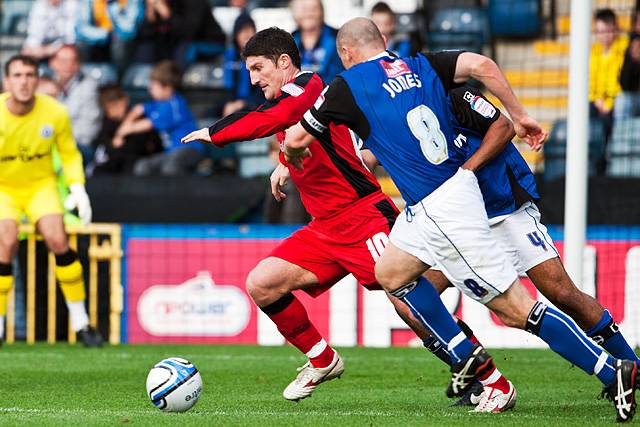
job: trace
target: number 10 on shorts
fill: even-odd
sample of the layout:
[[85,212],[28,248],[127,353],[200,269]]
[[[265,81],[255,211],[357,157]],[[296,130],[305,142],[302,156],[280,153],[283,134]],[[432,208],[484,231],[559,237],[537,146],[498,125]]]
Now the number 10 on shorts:
[[375,263],[383,252],[389,240],[387,234],[383,232],[379,232],[370,238],[366,241],[367,247],[371,254]]

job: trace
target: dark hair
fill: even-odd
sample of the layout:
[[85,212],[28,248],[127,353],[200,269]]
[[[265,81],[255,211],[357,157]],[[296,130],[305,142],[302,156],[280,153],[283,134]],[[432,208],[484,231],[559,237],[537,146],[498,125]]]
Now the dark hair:
[[382,13],[389,14],[395,16],[394,12],[392,10],[386,2],[380,2],[376,3],[371,10],[371,14],[378,13]]
[[608,8],[604,9],[600,9],[596,11],[594,19],[597,21],[602,21],[608,24],[615,25],[617,25],[617,18],[615,12],[611,9]]
[[127,95],[120,85],[111,83],[104,85],[99,88],[99,104],[103,107],[109,102],[111,102],[127,98]]
[[26,65],[34,67],[37,75],[38,71],[38,63],[36,59],[32,57],[27,55],[18,54],[11,57],[7,60],[5,64],[4,69],[5,76],[8,76],[9,74],[10,65],[16,62],[20,62]]
[[170,60],[163,60],[155,65],[152,69],[150,73],[150,80],[156,81],[165,86],[169,86],[173,88],[179,87],[181,80],[181,73],[176,63]]
[[257,32],[247,43],[242,53],[242,58],[246,60],[247,57],[254,56],[263,56],[271,60],[275,63],[282,54],[286,54],[290,57],[292,62],[297,68],[301,67],[300,55],[296,44],[291,34],[277,27],[272,27],[267,29]]

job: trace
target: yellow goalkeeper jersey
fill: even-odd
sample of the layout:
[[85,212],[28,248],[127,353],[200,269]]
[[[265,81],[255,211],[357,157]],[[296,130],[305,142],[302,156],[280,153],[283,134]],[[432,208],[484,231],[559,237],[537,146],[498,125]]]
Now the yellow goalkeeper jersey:
[[62,104],[47,95],[37,94],[34,108],[28,114],[21,116],[14,115],[7,109],[7,100],[11,94],[4,93],[0,95],[0,186],[18,189],[25,186],[37,185],[39,181],[55,179],[52,157],[52,146],[56,145],[61,158],[67,184],[84,183],[84,174],[81,154],[77,148],[72,132],[71,124],[67,110]]

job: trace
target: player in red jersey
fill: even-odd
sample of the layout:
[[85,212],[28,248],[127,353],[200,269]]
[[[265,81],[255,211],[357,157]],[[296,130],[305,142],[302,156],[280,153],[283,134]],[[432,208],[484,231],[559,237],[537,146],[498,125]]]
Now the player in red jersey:
[[[279,190],[279,183],[288,176],[286,169],[299,190],[304,204],[314,220],[285,240],[250,272],[247,279],[247,290],[258,307],[272,319],[284,337],[309,358],[296,378],[282,393],[287,400],[298,400],[309,396],[320,383],[340,376],[345,368],[342,359],[326,342],[311,323],[303,306],[291,292],[300,289],[313,296],[320,295],[350,272],[367,289],[381,289],[375,280],[374,263],[383,248],[398,212],[394,205],[382,192],[376,179],[364,165],[355,139],[345,126],[335,126],[324,138],[314,141],[309,148],[311,157],[305,160],[303,171],[288,166],[283,157],[272,177],[272,189],[276,198],[285,197]],[[221,146],[231,142],[249,140],[277,133],[280,141],[284,140],[284,130],[298,122],[322,92],[324,84],[317,74],[299,71],[299,54],[291,36],[283,30],[271,28],[256,34],[247,44],[243,53],[254,84],[260,85],[268,101],[256,110],[235,113],[219,121],[209,128],[200,129],[183,138],[183,142],[202,141]],[[434,298],[440,306],[443,320],[460,342],[474,347],[453,320],[434,292]],[[500,375],[489,356],[482,350],[473,356],[483,372]],[[406,322],[413,327],[416,321],[398,300],[391,298]]]

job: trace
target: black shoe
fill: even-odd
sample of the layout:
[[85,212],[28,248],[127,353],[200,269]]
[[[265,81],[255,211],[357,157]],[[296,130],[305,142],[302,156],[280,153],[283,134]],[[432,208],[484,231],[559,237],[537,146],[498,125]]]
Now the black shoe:
[[86,327],[77,332],[77,336],[78,340],[82,342],[85,347],[101,347],[103,343],[103,339],[101,335],[97,330],[90,326],[86,326]]
[[603,389],[601,396],[613,401],[616,411],[616,422],[627,422],[632,420],[635,414],[636,406],[635,393],[636,389],[640,387],[637,374],[637,365],[635,361],[623,360],[616,359],[614,363],[615,371],[615,379],[611,384]]
[[452,397],[462,397],[473,384],[478,376],[483,374],[486,370],[491,368],[493,364],[491,356],[485,351],[483,347],[476,345],[468,358],[455,365],[452,365],[451,370],[452,376],[451,381],[447,389],[447,396]]
[[[477,406],[484,392],[484,389],[482,385],[479,381],[475,381],[470,387],[463,395],[461,398],[451,405],[453,407],[460,407],[464,406],[473,407]],[[449,389],[448,387],[447,393],[449,393]]]

